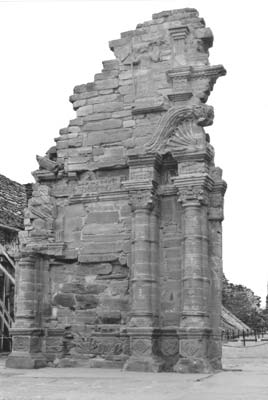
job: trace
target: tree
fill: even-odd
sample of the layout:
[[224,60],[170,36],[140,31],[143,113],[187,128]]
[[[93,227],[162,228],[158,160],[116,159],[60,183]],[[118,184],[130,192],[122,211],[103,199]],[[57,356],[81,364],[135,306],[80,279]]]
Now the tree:
[[262,309],[260,308],[261,300],[260,296],[256,296],[252,290],[242,285],[237,285],[229,282],[223,273],[222,288],[222,302],[224,306],[242,321],[246,324],[253,329],[261,328],[265,326],[265,320]]

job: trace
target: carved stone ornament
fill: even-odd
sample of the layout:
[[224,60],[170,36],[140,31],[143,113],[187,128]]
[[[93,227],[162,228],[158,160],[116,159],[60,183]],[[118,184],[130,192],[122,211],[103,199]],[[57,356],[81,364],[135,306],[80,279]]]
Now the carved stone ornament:
[[191,146],[196,146],[196,140],[193,135],[193,124],[201,126],[207,126],[212,124],[214,115],[213,108],[204,104],[189,107],[179,108],[173,107],[168,110],[161,120],[159,127],[152,139],[146,146],[146,152],[155,152],[162,153],[167,151],[172,148],[176,149],[176,151]]
[[207,203],[208,201],[207,196],[204,190],[200,187],[189,187],[187,188],[179,189],[178,196],[178,201],[182,203],[183,204],[185,204],[190,201],[196,201],[200,203]]
[[179,351],[179,342],[178,338],[172,337],[168,338],[163,338],[161,341],[161,351],[164,355],[168,356],[172,356],[178,353]]
[[46,156],[42,157],[38,155],[37,154],[36,159],[39,165],[40,169],[44,169],[52,172],[56,172],[58,171],[60,167],[57,162],[51,160]]
[[127,44],[124,46],[117,47],[116,42],[118,41],[111,41],[109,44],[110,48],[115,54],[118,59],[125,65],[132,65],[147,64],[152,62],[155,63],[160,61],[160,55],[161,47],[165,45],[166,42],[164,38],[159,38],[158,40],[154,40],[147,43]]
[[180,355],[183,357],[193,357],[198,358],[203,356],[205,352],[204,347],[204,343],[200,342],[200,340],[196,339],[182,339],[180,343]]
[[135,355],[147,355],[151,353],[151,347],[152,349],[151,341],[149,340],[143,339],[139,339],[137,340],[133,340],[132,348],[134,356]]
[[130,199],[130,204],[132,208],[133,211],[141,209],[146,209],[151,210],[155,207],[157,198],[155,193],[152,191],[146,191],[140,190],[136,192],[131,194]]

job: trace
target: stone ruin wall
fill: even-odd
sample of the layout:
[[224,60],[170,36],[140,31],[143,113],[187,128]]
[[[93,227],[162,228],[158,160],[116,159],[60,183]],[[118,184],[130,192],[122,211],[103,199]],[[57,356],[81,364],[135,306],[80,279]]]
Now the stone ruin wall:
[[36,181],[32,198],[25,213],[25,231],[21,235],[21,257],[18,264],[16,325],[13,330],[13,351],[7,362],[8,366],[37,367],[59,359],[60,365],[84,361],[93,366],[123,366],[127,369],[142,370],[209,371],[220,367],[221,352],[219,338],[221,267],[221,228],[223,200],[226,184],[221,178],[221,170],[214,166],[214,151],[204,127],[213,123],[213,108],[205,104],[217,78],[227,73],[221,65],[209,66],[208,51],[213,41],[212,33],[194,8],[164,12],[153,15],[153,20],[138,25],[136,30],[122,33],[120,39],[109,42],[116,59],[103,62],[103,71],[95,75],[93,82],[76,86],[70,99],[77,116],[70,121],[68,127],[61,130],[55,146],[48,151],[45,157],[37,157],[39,168],[34,174]]

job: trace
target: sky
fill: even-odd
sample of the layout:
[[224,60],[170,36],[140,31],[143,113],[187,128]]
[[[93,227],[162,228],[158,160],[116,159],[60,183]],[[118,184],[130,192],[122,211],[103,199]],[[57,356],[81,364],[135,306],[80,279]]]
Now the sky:
[[60,128],[66,127],[75,114],[68,99],[76,85],[93,81],[95,73],[101,72],[103,60],[114,59],[113,53],[109,50],[108,41],[120,38],[120,33],[135,28],[137,24],[151,19],[152,14],[165,10],[189,7],[196,8],[214,33],[214,44],[210,52],[210,64],[224,64],[228,74],[218,80],[208,101],[214,108],[215,114],[214,125],[206,128],[216,152],[215,163],[223,169],[223,176],[229,186],[225,196],[225,219],[223,225],[223,261],[225,275],[231,282],[247,286],[264,300],[267,292],[268,270],[267,256],[268,242],[267,150],[268,146],[267,129],[268,106],[267,101],[268,78],[267,35],[267,0],[243,1],[187,0],[128,0],[24,1],[0,0],[0,94],[1,130],[0,173],[20,183],[34,182],[31,172],[37,169],[36,154],[43,155],[53,145]]

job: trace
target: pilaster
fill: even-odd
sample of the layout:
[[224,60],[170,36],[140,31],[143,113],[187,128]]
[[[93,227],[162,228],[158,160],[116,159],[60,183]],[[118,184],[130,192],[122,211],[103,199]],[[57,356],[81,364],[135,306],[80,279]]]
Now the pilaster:
[[208,357],[208,349],[211,338],[209,299],[210,287],[211,283],[208,265],[208,229],[207,210],[209,194],[213,185],[213,181],[207,173],[197,174],[187,175],[174,178],[174,184],[178,190],[178,200],[181,204],[183,209],[183,262],[182,285],[182,313],[179,331],[180,337],[180,358],[174,369],[176,372],[208,372],[212,370]]
[[130,337],[131,356],[127,361],[124,368],[128,370],[151,371],[158,371],[161,367],[161,362],[155,354],[155,344],[156,338],[155,333],[158,326],[158,258],[159,244],[158,199],[156,191],[158,183],[158,174],[159,158],[151,155],[143,156],[134,156],[129,160],[130,168],[130,180],[123,185],[129,190],[130,202],[132,210],[132,251],[131,274],[131,289],[132,295],[130,317],[127,330]]
[[222,261],[222,222],[224,217],[223,212],[224,195],[226,190],[227,185],[222,179],[222,172],[220,168],[214,168],[212,172],[214,181],[214,185],[210,195],[210,199],[208,211],[208,227],[209,249],[209,268],[211,276],[211,295],[210,299],[211,317],[211,323],[213,334],[213,339],[211,343],[209,354],[211,361],[215,368],[221,368],[221,358],[222,354],[221,343],[221,333],[220,329],[221,317],[222,295],[222,276],[223,272]]
[[17,266],[16,272],[17,276],[16,295],[16,303],[17,307],[15,317],[15,325],[10,331],[13,338],[13,347],[12,352],[7,359],[6,366],[12,368],[38,368],[46,366],[46,360],[42,353],[42,338],[44,334],[38,315],[38,310],[39,306],[41,289],[40,274],[40,261],[37,255],[32,254],[21,258]]

